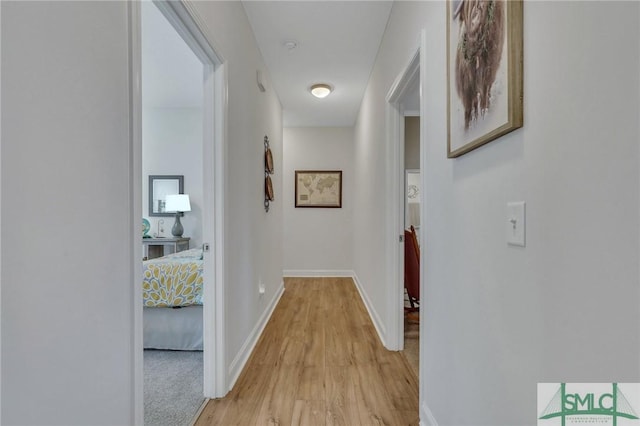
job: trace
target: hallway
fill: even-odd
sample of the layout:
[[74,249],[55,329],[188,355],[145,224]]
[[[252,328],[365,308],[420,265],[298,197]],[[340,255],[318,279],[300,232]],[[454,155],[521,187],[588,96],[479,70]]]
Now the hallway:
[[285,278],[285,291],[244,370],[230,393],[225,398],[209,401],[195,425],[255,425],[259,424],[302,425],[418,425],[418,382],[402,353],[386,351],[381,343],[351,278]]

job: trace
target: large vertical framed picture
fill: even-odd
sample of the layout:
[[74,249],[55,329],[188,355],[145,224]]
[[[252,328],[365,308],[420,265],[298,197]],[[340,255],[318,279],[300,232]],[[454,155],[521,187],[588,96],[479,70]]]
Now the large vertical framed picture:
[[307,207],[326,208],[342,208],[342,171],[312,170],[295,170],[295,208]]
[[447,0],[447,70],[448,114],[448,157],[453,158],[464,154],[516,129],[523,126],[523,4],[522,0]]

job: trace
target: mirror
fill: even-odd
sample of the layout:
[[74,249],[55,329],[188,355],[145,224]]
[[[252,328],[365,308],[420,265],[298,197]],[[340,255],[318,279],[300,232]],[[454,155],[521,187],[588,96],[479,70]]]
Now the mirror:
[[181,175],[149,175],[149,182],[148,190],[149,196],[149,207],[148,205],[149,216],[175,216],[175,213],[169,213],[165,212],[165,200],[167,195],[184,193],[184,177]]

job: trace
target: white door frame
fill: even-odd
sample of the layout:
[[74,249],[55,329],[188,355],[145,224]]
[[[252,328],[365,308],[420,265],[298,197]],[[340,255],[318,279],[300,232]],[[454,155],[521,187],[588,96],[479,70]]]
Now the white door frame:
[[[2,347],[1,328],[2,330],[1,323],[0,319],[0,383],[2,383],[2,371],[1,367],[2,363]],[[2,419],[2,400],[1,385],[0,388],[0,423]],[[0,249],[0,277],[1,275],[2,263],[1,248]],[[1,305],[1,300],[2,286],[0,280],[0,307]],[[0,35],[1,33],[1,8],[0,6]],[[1,47],[0,49],[0,71],[1,69]],[[0,106],[0,124],[1,122],[2,113]],[[0,100],[1,98],[1,84],[0,86]],[[0,138],[0,148],[2,144],[1,141],[1,135]],[[0,216],[0,224],[2,223],[1,218],[1,213]],[[1,134],[1,123],[0,126],[0,136]],[[0,82],[1,80],[1,70],[0,72]],[[0,189],[1,187],[1,177],[0,179]],[[0,177],[1,175],[1,167],[0,169]],[[1,193],[0,195],[0,201],[1,199]],[[1,208],[1,201],[0,206]]]
[[[387,173],[389,185],[389,202],[387,207],[386,246],[387,272],[388,291],[387,348],[391,350],[402,350],[404,346],[404,220],[405,191],[404,186],[405,175],[404,168],[404,118],[403,101],[416,80],[420,81],[420,91],[422,91],[421,66],[424,55],[426,40],[424,30],[420,39],[420,43],[409,63],[398,76],[389,91],[386,98],[387,120]],[[420,92],[420,112],[421,130],[423,121],[422,94]],[[422,167],[423,132],[421,131],[420,142],[421,150],[421,169]],[[422,288],[423,275],[421,272],[421,292]],[[421,266],[425,262],[421,258]]]
[[[204,66],[203,151],[203,209],[206,215],[203,219],[203,238],[210,248],[205,254],[205,265],[210,265],[204,272],[203,300],[204,368],[204,397],[215,398],[223,396],[227,393],[227,378],[225,364],[225,337],[224,285],[225,281],[224,258],[224,224],[226,144],[227,88],[227,75],[225,61],[219,54],[206,26],[188,0],[163,1],[153,0],[156,5],[202,62]],[[132,191],[133,217],[141,217],[142,159],[141,29],[140,2],[129,2],[130,22],[130,49],[132,156]],[[134,265],[134,307],[134,411],[135,425],[144,423],[142,314],[142,269],[140,261]],[[132,235],[132,244],[135,253],[140,252],[140,240]]]

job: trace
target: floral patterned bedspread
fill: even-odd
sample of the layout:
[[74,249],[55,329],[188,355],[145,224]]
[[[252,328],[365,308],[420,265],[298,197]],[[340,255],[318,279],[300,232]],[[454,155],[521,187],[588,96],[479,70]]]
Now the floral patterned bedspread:
[[178,307],[202,304],[203,271],[202,248],[196,248],[149,260],[143,262],[143,298],[145,307]]

